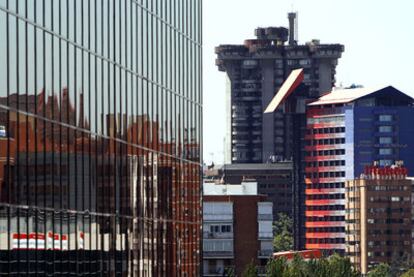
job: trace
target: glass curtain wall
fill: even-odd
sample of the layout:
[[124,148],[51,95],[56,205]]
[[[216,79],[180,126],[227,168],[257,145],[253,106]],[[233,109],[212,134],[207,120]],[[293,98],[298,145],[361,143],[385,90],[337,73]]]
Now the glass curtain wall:
[[198,276],[200,259],[201,207],[201,119],[202,114],[201,63],[201,0],[0,0],[0,276]]

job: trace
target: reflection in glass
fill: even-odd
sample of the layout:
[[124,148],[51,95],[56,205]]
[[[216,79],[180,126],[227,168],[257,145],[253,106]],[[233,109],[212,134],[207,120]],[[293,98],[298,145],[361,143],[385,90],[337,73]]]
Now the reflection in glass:
[[125,0],[115,1],[60,0],[56,1],[0,1],[0,275],[9,276],[25,275],[152,276],[198,276],[200,256],[200,194],[201,86],[200,68],[201,64],[200,1],[194,1],[194,6],[178,1],[175,8],[170,2]]

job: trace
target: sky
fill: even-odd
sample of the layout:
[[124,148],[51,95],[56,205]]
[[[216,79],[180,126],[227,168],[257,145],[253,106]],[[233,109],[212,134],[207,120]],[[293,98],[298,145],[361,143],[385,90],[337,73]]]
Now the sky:
[[287,12],[298,11],[298,33],[299,43],[302,44],[313,39],[320,39],[321,43],[342,43],[345,47],[345,51],[338,62],[336,78],[336,86],[347,86],[355,84],[371,87],[390,85],[414,97],[414,36],[414,1],[410,0],[293,0],[204,0],[203,5],[203,121],[203,158],[206,163],[213,163],[219,164],[223,162],[223,144],[225,132],[225,111],[224,98],[226,86],[226,73],[218,71],[215,61],[214,47],[223,44],[242,44],[245,38],[254,38],[254,29],[258,27],[279,26],[288,27]]

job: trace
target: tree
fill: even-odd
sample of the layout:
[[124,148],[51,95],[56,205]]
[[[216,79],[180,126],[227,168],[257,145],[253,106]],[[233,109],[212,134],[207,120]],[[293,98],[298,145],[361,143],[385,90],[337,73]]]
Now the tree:
[[291,261],[287,261],[284,257],[269,261],[266,267],[266,276],[269,277],[360,277],[360,272],[354,269],[349,259],[342,257],[337,254],[335,254],[327,258],[305,260],[299,255],[295,255]]
[[314,275],[310,275],[309,276],[310,272],[307,272],[307,263],[300,255],[296,254],[293,259],[293,260],[289,262],[288,270],[287,270],[283,276],[286,277],[301,277],[312,276]]
[[324,258],[325,259],[312,259],[307,262],[307,268],[306,272],[308,273],[307,276],[329,277],[330,277],[330,268],[328,260]]
[[274,232],[274,237],[273,242],[274,250],[275,252],[292,250],[293,246],[293,237],[292,232],[293,222],[291,218],[287,215],[284,213],[279,213],[278,216],[278,220],[274,222],[273,230]]
[[334,254],[328,258],[329,268],[329,276],[334,277],[341,277],[345,276],[350,277],[356,277],[360,275],[358,271],[354,269],[349,259],[350,258],[345,258],[338,255],[339,254]]
[[257,277],[258,274],[256,265],[255,265],[252,260],[246,267],[242,274],[242,277]]
[[414,269],[411,269],[407,271],[400,276],[401,277],[414,277]]
[[388,264],[382,263],[381,263],[368,272],[367,277],[390,277],[392,276],[391,272],[391,268]]
[[269,260],[266,266],[266,276],[269,277],[283,277],[284,272],[287,270],[288,266],[286,258],[282,257],[281,258],[273,259],[274,258],[269,259]]
[[229,277],[234,277],[235,275],[234,271],[234,267],[226,267],[224,271],[224,276]]
[[394,252],[392,258],[392,260],[390,264],[390,268],[391,276],[398,276],[408,269],[412,268],[413,265],[410,257],[406,252],[402,255],[399,254],[401,253]]

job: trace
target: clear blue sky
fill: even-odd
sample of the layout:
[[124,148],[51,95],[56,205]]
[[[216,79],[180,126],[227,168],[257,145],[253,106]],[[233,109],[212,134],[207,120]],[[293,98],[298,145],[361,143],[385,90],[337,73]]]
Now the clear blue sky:
[[204,86],[204,160],[209,163],[212,159],[217,163],[221,163],[223,159],[223,140],[225,132],[225,108],[224,103],[225,81],[225,73],[218,71],[215,65],[214,47],[220,44],[241,44],[245,38],[253,38],[255,27],[278,26],[288,26],[287,12],[294,10],[298,12],[299,38],[299,43],[304,43],[312,39],[320,39],[322,43],[340,43],[345,45],[345,51],[338,63],[336,79],[338,85],[346,86],[354,83],[363,85],[367,87],[381,85],[391,85],[414,97],[414,71],[412,67],[414,63],[414,1],[410,0],[257,0],[204,0],[203,4]]

